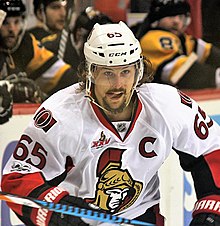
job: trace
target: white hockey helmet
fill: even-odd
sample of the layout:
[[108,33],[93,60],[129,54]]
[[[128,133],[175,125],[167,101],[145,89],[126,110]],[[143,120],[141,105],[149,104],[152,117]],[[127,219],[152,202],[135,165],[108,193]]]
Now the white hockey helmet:
[[93,64],[109,66],[118,66],[130,64],[142,59],[141,58],[141,49],[139,41],[135,37],[131,30],[127,26],[124,22],[121,21],[117,24],[106,24],[102,25],[98,24],[95,24],[93,29],[84,45],[84,51],[85,57],[88,63]]

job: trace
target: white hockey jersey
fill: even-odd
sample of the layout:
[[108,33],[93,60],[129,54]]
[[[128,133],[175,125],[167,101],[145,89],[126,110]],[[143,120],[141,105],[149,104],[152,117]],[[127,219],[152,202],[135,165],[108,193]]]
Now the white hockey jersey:
[[[19,144],[4,170],[3,180],[5,185],[9,181],[14,183],[12,188],[8,185],[8,191],[15,193],[19,191],[22,195],[26,195],[39,186],[42,186],[43,182],[52,183],[67,190],[70,194],[81,197],[107,211],[122,217],[132,219],[143,214],[146,210],[159,202],[159,181],[157,172],[172,150],[191,156],[197,157],[220,151],[220,127],[198,106],[196,102],[174,87],[159,84],[149,83],[137,88],[138,105],[131,122],[110,122],[101,109],[84,97],[85,93],[78,91],[78,83],[58,92],[45,101],[39,108],[23,134]],[[30,185],[30,174],[32,183]]]

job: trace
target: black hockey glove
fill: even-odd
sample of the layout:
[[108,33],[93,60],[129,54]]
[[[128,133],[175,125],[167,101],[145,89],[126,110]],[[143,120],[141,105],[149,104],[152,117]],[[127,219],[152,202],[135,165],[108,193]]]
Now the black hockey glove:
[[13,105],[12,97],[8,90],[8,88],[6,84],[0,86],[0,124],[2,124],[8,121],[9,121],[9,119],[12,115],[12,103]]
[[210,213],[202,213],[200,214],[199,214],[195,216],[190,224],[190,226],[220,226],[220,215],[218,215]]
[[[58,226],[62,225],[69,226],[89,226],[89,224],[85,223],[81,218],[70,215],[59,213],[54,212],[51,217],[50,221],[49,222],[49,226]],[[69,205],[78,207],[86,209],[91,209],[87,203],[81,198],[68,195],[67,195],[59,201],[59,204]]]
[[190,226],[220,226],[220,214],[219,209],[220,197],[217,195],[212,195],[201,198],[195,204],[193,212],[193,219],[190,224]]
[[47,97],[47,95],[43,92],[41,90],[34,80],[28,78],[25,73],[20,73],[17,75],[10,75],[8,78],[8,80],[12,86],[11,92],[13,96],[13,99],[14,103],[42,103]]

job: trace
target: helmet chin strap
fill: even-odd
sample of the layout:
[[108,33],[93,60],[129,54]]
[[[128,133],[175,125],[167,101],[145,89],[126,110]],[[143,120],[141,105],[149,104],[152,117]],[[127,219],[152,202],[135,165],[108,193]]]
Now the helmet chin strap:
[[111,113],[111,112],[99,104],[97,102],[92,96],[91,88],[92,84],[91,77],[92,77],[90,69],[89,70],[89,74],[91,74],[87,76],[86,85],[86,93],[85,97],[91,102],[93,103],[100,108],[106,112]]
[[[109,110],[102,106],[98,103],[97,102],[91,95],[92,94],[86,94],[85,97],[91,102],[97,106],[105,112],[107,113],[111,113],[112,114],[113,112]],[[127,102],[124,108],[124,109],[127,108],[127,107],[129,104],[133,95],[135,89],[133,88],[132,87],[131,93]]]

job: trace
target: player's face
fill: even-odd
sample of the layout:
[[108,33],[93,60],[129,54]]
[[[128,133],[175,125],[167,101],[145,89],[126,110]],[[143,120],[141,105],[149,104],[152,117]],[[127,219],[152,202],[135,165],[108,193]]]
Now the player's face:
[[175,15],[177,16],[172,16],[163,18],[160,20],[158,26],[162,28],[166,29],[170,31],[178,36],[182,34],[186,29],[186,19],[187,19],[186,15]]
[[95,94],[98,101],[101,106],[113,113],[118,113],[122,112],[127,105],[127,103],[129,100],[134,83],[135,77],[135,66],[133,65],[128,65],[126,66],[119,66],[113,67],[97,66],[97,70],[94,72]]
[[4,21],[0,30],[1,40],[2,43],[0,44],[4,46],[4,48],[11,49],[16,46],[17,41],[23,25],[23,21],[22,17],[18,16],[14,17],[7,17]]
[[64,28],[66,16],[67,11],[66,10],[66,2],[54,1],[55,2],[51,2],[46,8],[46,13],[45,11],[46,19],[46,24],[51,31],[56,33],[57,32],[61,31]]

